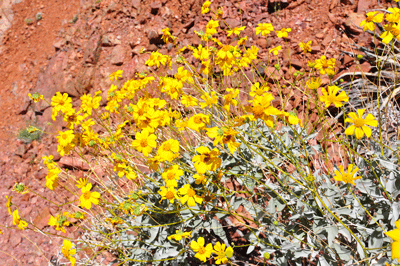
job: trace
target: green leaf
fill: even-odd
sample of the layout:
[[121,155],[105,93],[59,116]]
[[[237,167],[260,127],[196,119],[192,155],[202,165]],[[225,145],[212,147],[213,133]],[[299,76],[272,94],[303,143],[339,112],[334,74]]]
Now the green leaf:
[[329,226],[325,228],[325,229],[327,233],[327,238],[329,246],[331,246],[334,240],[337,236],[339,231],[337,227],[335,226]]

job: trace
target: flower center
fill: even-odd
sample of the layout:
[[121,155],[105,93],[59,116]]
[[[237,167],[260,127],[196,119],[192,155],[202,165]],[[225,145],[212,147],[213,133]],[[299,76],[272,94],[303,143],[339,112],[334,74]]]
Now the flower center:
[[88,191],[83,194],[85,199],[87,200],[91,198],[91,193],[92,192]]
[[264,112],[264,108],[261,106],[254,106],[253,109],[253,113],[255,117],[259,117],[262,116],[263,112]]
[[170,151],[171,149],[171,145],[169,143],[165,143],[163,149],[165,151]]
[[211,158],[210,154],[204,154],[204,161],[203,159],[204,163],[208,163],[211,159]]
[[198,253],[202,254],[206,253],[206,251],[205,247],[201,246],[203,247],[200,247]]
[[355,119],[354,123],[355,127],[360,127],[364,126],[365,122],[364,123],[364,119],[358,118],[356,119]]
[[148,143],[146,139],[141,139],[140,144],[141,147],[147,147],[148,145]]
[[166,194],[166,198],[169,200],[173,199],[174,197],[174,193],[170,191],[169,190]]
[[194,119],[194,123],[198,124],[202,123],[202,119],[199,117],[195,117]]
[[171,180],[175,179],[175,174],[172,172],[168,172],[167,177],[167,179]]
[[343,180],[347,183],[351,182],[352,180],[352,176],[348,174],[344,174],[346,175],[343,175]]
[[187,192],[188,197],[193,197],[195,195],[195,191],[193,189],[189,188]]
[[334,95],[329,95],[327,98],[329,102],[333,102],[332,103],[336,101],[336,96]]
[[226,143],[232,140],[232,135],[227,135],[223,137],[223,143]]

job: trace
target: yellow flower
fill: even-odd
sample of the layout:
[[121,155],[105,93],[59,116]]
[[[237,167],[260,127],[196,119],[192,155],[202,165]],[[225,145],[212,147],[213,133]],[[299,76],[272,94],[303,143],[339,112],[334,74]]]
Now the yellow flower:
[[67,93],[62,94],[59,92],[58,92],[52,97],[51,106],[53,107],[52,114],[52,119],[55,120],[56,116],[57,115],[59,111],[66,112],[71,109],[72,109],[72,100],[68,95]]
[[199,113],[189,118],[187,125],[187,127],[194,130],[199,132],[201,129],[205,128],[208,123],[209,125],[210,119],[209,121],[209,116]]
[[318,77],[314,78],[310,78],[306,83],[307,87],[312,90],[314,90],[318,89],[321,85],[322,82],[320,78]]
[[43,95],[38,94],[40,93],[35,92],[34,94],[28,93],[29,98],[35,102],[35,103],[39,102],[39,101],[44,99]]
[[98,192],[91,192],[92,184],[90,183],[89,182],[86,186],[81,188],[81,189],[82,194],[79,199],[80,201],[80,206],[81,206],[87,209],[90,209],[92,203],[96,205],[99,203],[100,193]]
[[8,199],[7,200],[6,206],[10,215],[11,215],[11,208],[12,204],[11,199],[12,201],[12,194],[10,197],[6,196],[4,196]]
[[187,202],[187,205],[190,207],[196,206],[196,203],[201,204],[203,201],[202,197],[198,196],[195,191],[190,185],[191,184],[185,184],[183,187],[178,190],[180,195],[182,196],[180,199],[181,203],[184,204]]
[[46,176],[46,182],[45,186],[52,190],[54,190],[55,186],[56,188],[58,184],[58,178],[61,171],[54,162],[54,166],[50,166],[52,167],[50,169],[48,164],[48,172]]
[[112,73],[112,74],[109,75],[111,81],[116,80],[121,77],[122,79],[123,70],[117,70],[117,71]]
[[270,88],[267,86],[261,86],[260,88],[260,84],[261,83],[257,82],[252,85],[251,88],[251,92],[248,94],[252,97],[258,96],[262,96],[264,93],[268,92]]
[[217,10],[216,14],[215,15],[217,19],[221,19],[223,15],[223,11],[222,7],[219,7]]
[[256,28],[256,34],[258,35],[260,32],[262,36],[266,36],[268,34],[272,31],[274,31],[274,29],[272,25],[273,24],[267,23],[262,23],[257,25],[259,26],[257,27]]
[[20,194],[25,194],[29,192],[29,191],[28,187],[21,183],[15,183],[15,184],[12,190]]
[[202,6],[202,14],[205,14],[209,12],[209,7],[211,4],[211,2],[207,0],[207,1],[204,2]]
[[195,178],[195,185],[196,183],[198,185],[202,183],[204,186],[207,182],[207,180],[205,175],[203,174],[195,174],[196,175],[193,175],[194,180]]
[[228,113],[230,110],[230,108],[231,104],[235,106],[237,106],[238,102],[235,98],[238,96],[239,92],[239,91],[237,88],[236,90],[232,88],[228,88],[227,87],[226,92],[229,92],[223,97],[224,99],[224,108]]
[[236,142],[235,141],[235,137],[239,132],[231,128],[226,129],[222,129],[217,127],[212,127],[214,128],[207,128],[207,134],[210,138],[214,138],[214,142],[213,144],[215,147],[218,143],[222,145],[222,147],[225,143],[232,154],[233,154],[240,145],[240,143]]
[[165,161],[169,161],[170,162],[176,158],[178,157],[179,149],[180,151],[179,141],[178,141],[174,139],[170,139],[162,143],[158,149],[157,154],[159,156]]
[[201,96],[201,100],[202,98],[205,102],[200,103],[201,108],[210,107],[212,107],[212,105],[216,105],[218,102],[218,96],[217,96],[215,91],[212,91],[211,94],[205,94]]
[[359,169],[356,166],[353,171],[353,164],[349,164],[351,165],[348,165],[348,173],[344,172],[343,166],[341,164],[339,167],[340,172],[336,170],[335,169],[335,174],[334,179],[337,181],[343,181],[344,183],[348,183],[354,185],[355,185],[354,180],[360,179],[362,177],[360,176],[354,176]]
[[227,35],[228,37],[233,34],[238,35],[239,35],[241,31],[243,31],[246,27],[247,26],[243,26],[241,27],[235,27],[231,30],[229,30],[227,31],[228,35]]
[[186,107],[190,107],[199,105],[198,104],[198,100],[195,98],[189,95],[182,95],[181,98],[181,103]]
[[386,10],[391,13],[386,14],[386,19],[387,21],[392,23],[396,23],[400,22],[400,9],[396,8],[391,8],[391,7]]
[[316,64],[317,64],[315,60],[312,60],[308,61],[307,65],[312,69],[315,68]]
[[153,148],[154,148],[158,145],[157,144],[156,140],[157,138],[154,134],[150,134],[149,130],[146,130],[146,129],[141,132],[136,133],[135,139],[136,140],[132,141],[132,146],[138,150],[138,151],[143,153],[144,156],[148,157]]
[[302,120],[297,117],[295,113],[292,112],[290,113],[282,111],[281,112],[281,113],[277,115],[280,118],[284,121],[292,125],[295,125],[299,124],[302,128],[303,125]]
[[184,82],[188,80],[188,82],[193,82],[192,74],[187,70],[183,67],[179,67],[177,71],[178,72],[174,74],[174,77],[181,82]]
[[76,184],[77,182],[76,187],[81,188],[85,186],[86,186],[86,185],[88,181],[88,179],[86,178],[81,178],[76,181]]
[[200,44],[197,49],[192,47],[193,55],[194,58],[198,59],[203,61],[208,59],[209,57],[209,52],[207,47],[204,47]]
[[[215,263],[218,264],[224,264],[228,263],[229,259],[227,259],[233,256],[233,251],[232,247],[228,247],[227,249],[225,244],[220,245],[222,244],[219,241],[215,244],[214,249],[214,253],[218,254],[217,255]],[[226,251],[225,249],[226,247]]]
[[320,58],[315,60],[315,65],[314,67],[319,70],[321,75],[325,74],[325,73],[328,68],[333,69],[335,66],[336,59],[334,58],[332,58],[328,60],[325,55],[322,55]]
[[20,216],[19,215],[18,210],[16,210],[12,213],[13,217],[13,225],[17,225],[19,229],[24,230],[25,230],[25,229],[28,225],[26,221],[21,220]]
[[307,43],[301,42],[299,43],[299,47],[301,48],[304,53],[311,52],[311,45],[312,41],[308,41]]
[[279,54],[277,53],[281,50],[281,46],[278,46],[269,50],[269,53],[273,53],[275,56]]
[[161,38],[165,43],[169,43],[171,39],[172,43],[173,42],[175,41],[176,37],[172,36],[172,34],[170,32],[168,27],[160,31],[163,33],[163,34]]
[[73,217],[67,212],[63,212],[63,214],[61,215],[59,214],[54,217],[51,215],[50,219],[48,224],[51,226],[54,226],[57,231],[61,231],[65,233],[66,233],[64,226],[69,226],[70,224],[69,220],[67,219]]
[[277,37],[280,38],[287,38],[288,36],[288,32],[291,32],[291,28],[283,28],[279,31],[276,31]]
[[151,67],[155,65],[158,67],[156,68],[160,67],[160,64],[164,65],[168,62],[170,57],[168,55],[164,55],[160,53],[157,51],[153,52],[152,52],[149,59],[144,63],[150,67]]
[[390,24],[384,25],[384,27],[385,31],[379,36],[381,37],[383,43],[387,44],[395,37],[398,39],[400,35],[400,25],[393,23],[394,24]]
[[217,33],[217,29],[219,25],[219,21],[217,20],[212,20],[212,19],[207,23],[206,30],[206,34],[208,34],[212,35],[216,33]]
[[238,46],[243,45],[248,41],[248,39],[246,35],[245,37],[241,38],[237,43]]
[[91,115],[93,109],[98,109],[100,105],[100,100],[101,102],[102,98],[100,95],[101,91],[97,91],[95,94],[94,98],[90,95],[85,95],[87,94],[82,95],[80,99],[81,99],[82,103],[81,104],[81,111],[84,115],[85,114]]
[[200,154],[198,155],[193,156],[192,160],[194,163],[194,168],[195,166],[197,172],[201,174],[203,174],[207,172],[208,171],[215,171],[219,168],[221,164],[221,159],[217,157],[221,154],[220,153],[215,147],[212,151],[207,147],[201,146],[196,149],[196,151]]
[[397,220],[395,223],[396,229],[390,230],[392,231],[385,232],[386,235],[390,237],[393,241],[391,245],[392,249],[391,255],[392,259],[396,259],[396,258],[400,260],[400,220]]
[[175,239],[173,240],[180,241],[182,239],[188,238],[192,237],[191,236],[192,231],[186,232],[181,231],[183,230],[176,230],[176,234],[171,235],[167,237],[168,240]]
[[60,136],[57,136],[58,141],[60,146],[66,147],[66,146],[70,145],[73,141],[75,137],[76,136],[72,133],[75,131],[71,130],[66,130],[68,131],[61,132],[60,130],[59,135]]
[[177,187],[177,182],[183,174],[183,172],[179,167],[178,165],[174,165],[172,166],[171,166],[162,173],[162,178],[163,178],[165,182],[167,187]]
[[344,105],[343,104],[342,102],[348,102],[349,98],[343,90],[339,95],[337,95],[338,91],[342,88],[340,88],[336,86],[328,86],[328,93],[325,88],[322,88],[322,90],[323,96],[320,96],[319,100],[325,103],[326,107],[328,107],[333,103],[336,107],[340,107]]
[[179,199],[176,189],[173,187],[167,187],[161,186],[159,191],[158,192],[162,197],[160,201],[160,202],[165,199],[167,199],[170,203],[174,203],[175,198],[176,199]]
[[354,125],[349,126],[345,131],[346,136],[347,135],[353,135],[355,132],[355,135],[357,139],[361,139],[364,135],[365,134],[367,138],[371,137],[372,131],[368,126],[370,126],[374,127],[378,126],[378,120],[377,122],[372,114],[368,114],[364,120],[362,117],[365,111],[365,109],[359,109],[357,110],[358,116],[356,113],[352,112],[348,114],[348,118],[344,119],[346,123],[353,123]]
[[190,245],[192,250],[195,252],[197,252],[195,255],[196,258],[203,262],[206,262],[207,258],[210,258],[213,251],[213,248],[211,243],[207,244],[208,245],[204,247],[205,241],[203,237],[199,237],[197,241],[197,242],[193,240]]
[[66,259],[70,260],[72,266],[74,266],[76,262],[76,259],[73,257],[72,256],[76,254],[76,249],[73,248],[73,244],[69,241],[64,239],[63,241],[63,245],[61,249],[62,253]]
[[361,22],[360,26],[363,26],[363,31],[367,31],[368,30],[373,31],[375,28],[375,24],[373,23],[381,23],[383,19],[384,14],[380,13],[379,15],[377,11],[372,11],[374,12],[369,12],[365,15],[367,15],[367,18]]

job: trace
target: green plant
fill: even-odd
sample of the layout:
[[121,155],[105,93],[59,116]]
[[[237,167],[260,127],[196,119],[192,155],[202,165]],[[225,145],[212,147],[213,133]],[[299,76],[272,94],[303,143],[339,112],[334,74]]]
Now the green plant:
[[79,15],[77,14],[72,18],[73,19],[69,22],[73,24],[77,22],[79,18]]
[[38,12],[40,13],[38,13],[35,15],[35,19],[36,21],[40,21],[42,18],[42,13]]
[[29,25],[33,24],[35,20],[32,18],[27,18],[26,20],[25,18],[25,22],[28,26]]
[[[382,133],[387,117],[379,109],[372,115],[373,110],[364,110],[352,93],[356,83],[343,83],[337,86],[335,60],[324,55],[309,61],[303,71],[284,76],[280,54],[286,51],[281,45],[270,48],[265,66],[257,65],[259,48],[245,45],[248,38],[240,36],[245,27],[236,27],[225,32],[236,41],[224,43],[215,38],[223,11],[219,9],[203,31],[195,32],[203,42],[199,45],[180,48],[168,28],[162,30],[162,41],[176,46],[178,60],[157,51],[151,53],[145,65],[151,70],[121,84],[123,73],[120,69],[109,76],[115,83],[108,89],[106,106],[100,107],[102,91],[81,96],[81,106],[75,108],[69,95],[58,92],[51,99],[52,117],[62,116],[67,128],[56,135],[59,155],[79,157],[88,170],[82,178],[75,177],[72,172],[61,168],[50,155],[42,158],[47,170],[46,187],[57,192],[58,202],[50,201],[60,212],[50,218],[49,224],[55,231],[66,232],[65,227],[76,226],[83,232],[79,239],[63,242],[62,251],[66,261],[87,263],[79,253],[88,248],[96,255],[106,249],[115,255],[115,262],[127,265],[169,265],[170,261],[186,265],[229,263],[233,265],[247,264],[300,265],[308,264],[333,265],[383,265],[400,259],[398,229],[391,230],[395,223],[399,229],[400,206],[397,201],[400,194],[399,143],[395,136],[385,139]],[[286,39],[291,31],[290,27],[276,30],[271,23],[259,23],[255,31],[265,37],[274,32],[279,39]],[[15,210],[12,219],[20,229],[36,228]],[[291,108],[289,99],[293,93],[304,99],[302,114]],[[396,56],[377,58],[378,79],[383,72],[383,62],[392,62],[396,68]],[[384,18],[375,12],[364,23],[368,29]],[[15,191],[19,193],[36,192],[22,184],[16,184]],[[299,44],[304,54],[311,52],[311,40]],[[378,80],[375,87],[378,107],[381,84]],[[211,2],[206,0],[201,13],[208,13]],[[321,77],[329,77],[329,83],[322,87]],[[170,75],[171,64],[177,64],[176,72]],[[250,80],[245,70],[251,71],[254,80]],[[44,98],[37,94],[34,99],[39,101]],[[336,129],[340,121],[343,131]],[[316,121],[309,119],[314,114]]]
[[18,139],[22,140],[25,143],[30,143],[34,140],[39,140],[41,137],[43,132],[38,128],[35,126],[30,125],[18,131]]

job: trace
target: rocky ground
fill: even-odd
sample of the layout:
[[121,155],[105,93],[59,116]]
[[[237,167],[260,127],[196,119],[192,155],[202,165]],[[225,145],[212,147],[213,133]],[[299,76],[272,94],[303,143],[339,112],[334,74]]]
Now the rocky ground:
[[[77,101],[82,94],[99,90],[106,93],[110,85],[108,75],[119,69],[124,70],[125,79],[132,78],[134,73],[148,70],[144,63],[149,55],[138,53],[142,49],[172,54],[176,51],[174,47],[166,45],[160,40],[160,30],[168,26],[184,45],[197,45],[201,40],[193,33],[203,28],[211,15],[201,16],[201,0],[118,0],[77,0],[61,1],[28,0],[16,1],[7,0],[0,3],[0,37],[2,41],[0,48],[0,108],[2,115],[0,122],[0,177],[2,181],[0,188],[0,223],[3,227],[4,234],[0,236],[0,265],[51,265],[50,260],[56,265],[62,239],[28,230],[22,231],[12,229],[12,218],[5,207],[7,196],[13,195],[13,201],[19,208],[22,216],[38,225],[38,229],[53,234],[57,233],[47,225],[50,215],[57,213],[42,199],[33,193],[20,195],[10,191],[16,182],[22,182],[38,193],[58,202],[63,202],[62,191],[44,189],[46,171],[41,164],[42,155],[56,154],[55,132],[62,129],[61,121],[51,122],[51,111],[46,104],[35,104],[28,100],[28,93],[39,92],[49,100],[57,91],[66,92]],[[282,40],[270,36],[268,41],[256,35],[254,29],[258,23],[269,22],[277,29],[292,27],[289,42],[292,67],[284,55],[282,72],[289,73],[301,69],[305,61],[298,48],[299,41],[313,40],[311,59],[323,55],[336,58],[339,72],[352,70],[357,66],[341,50],[351,51],[351,44],[356,43],[365,46],[370,44],[371,38],[357,27],[369,9],[387,7],[390,3],[373,0],[333,0],[329,1],[313,0],[284,0],[230,1],[214,0],[212,6],[222,6],[225,20],[230,27],[245,25],[250,44],[256,44],[262,49],[261,57],[266,56],[270,47],[275,47]],[[29,124],[33,124],[45,130],[46,134],[38,141],[26,144],[17,139],[18,131]],[[289,102],[292,109],[299,109],[302,100],[293,95]],[[66,158],[60,163],[69,168],[76,166],[75,158]],[[111,255],[104,252],[97,260],[111,260]],[[77,232],[67,231],[66,236],[76,237]],[[364,62],[362,69],[367,72],[371,66]],[[42,19],[37,20],[39,12]],[[221,42],[228,41],[222,37]]]

